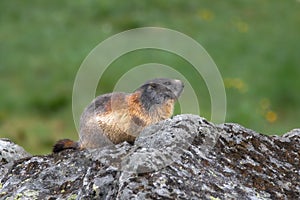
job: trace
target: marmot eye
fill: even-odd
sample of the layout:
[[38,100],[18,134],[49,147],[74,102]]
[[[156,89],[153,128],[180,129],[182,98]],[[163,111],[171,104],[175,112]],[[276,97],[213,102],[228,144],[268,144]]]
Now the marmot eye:
[[157,87],[157,85],[155,84],[151,84],[147,87],[150,89],[156,89]]
[[165,82],[164,85],[171,85],[171,83],[169,82]]

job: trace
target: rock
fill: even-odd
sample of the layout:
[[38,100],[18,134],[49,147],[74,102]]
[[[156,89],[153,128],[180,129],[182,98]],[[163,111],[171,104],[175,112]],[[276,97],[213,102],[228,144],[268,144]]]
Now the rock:
[[0,139],[0,160],[1,164],[4,164],[17,160],[27,157],[31,156],[31,154],[27,153],[23,148],[18,145],[17,145],[8,139],[4,138]]
[[8,171],[9,167],[10,168],[14,161],[27,157],[29,157],[32,155],[28,153],[23,149],[23,148],[18,145],[17,145],[8,139],[4,138],[0,139],[0,172],[1,170],[0,176],[0,180],[2,180],[2,179]]
[[29,157],[14,161],[10,160],[11,165],[5,168],[1,167],[0,199],[120,199],[299,199],[300,195],[300,129],[295,129],[281,136],[268,136],[260,134],[236,124],[228,123],[220,125],[216,125],[198,116],[192,115],[180,115],[146,128],[137,139],[134,145],[124,143],[99,149],[79,151],[69,150],[56,154]]

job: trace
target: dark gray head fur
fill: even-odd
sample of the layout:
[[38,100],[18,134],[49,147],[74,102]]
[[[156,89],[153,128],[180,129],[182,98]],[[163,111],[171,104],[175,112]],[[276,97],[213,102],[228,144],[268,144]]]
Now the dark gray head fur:
[[184,85],[182,81],[174,79],[160,78],[157,79],[149,80],[136,90],[141,92],[141,102],[144,108],[147,110],[156,105],[165,103],[166,101],[171,99],[176,100],[178,99],[183,90]]

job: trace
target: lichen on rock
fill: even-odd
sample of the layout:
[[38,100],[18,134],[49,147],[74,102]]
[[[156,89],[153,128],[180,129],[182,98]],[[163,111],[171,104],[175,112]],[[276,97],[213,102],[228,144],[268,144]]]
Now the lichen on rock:
[[[133,146],[125,142],[117,145],[96,149],[79,151],[67,150],[57,154],[38,156],[31,156],[21,151],[17,159],[5,159],[6,163],[1,161],[0,174],[0,199],[12,198],[23,199],[299,199],[300,195],[300,129],[295,129],[281,136],[267,136],[245,128],[238,124],[228,123],[216,125],[196,115],[179,115],[146,128],[137,139]],[[8,149],[13,148],[15,144],[11,143]]]

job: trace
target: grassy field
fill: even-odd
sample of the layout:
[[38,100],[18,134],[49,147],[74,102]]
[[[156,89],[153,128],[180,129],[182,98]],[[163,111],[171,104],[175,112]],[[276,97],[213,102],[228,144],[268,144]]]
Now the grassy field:
[[[72,89],[77,70],[90,51],[103,40],[119,32],[138,27],[153,26],[169,28],[179,31],[195,39],[205,48],[217,65],[222,75],[226,87],[227,101],[227,112],[226,121],[239,123],[247,127],[266,134],[281,134],[293,128],[300,127],[300,95],[299,91],[300,83],[300,0],[259,0],[205,1],[201,0],[181,1],[122,1],[57,1],[16,1],[2,0],[0,4],[0,93],[0,137],[6,137],[23,146],[28,151],[35,154],[50,153],[51,147],[56,140],[63,138],[78,139],[72,116]],[[114,85],[124,72],[134,66],[150,62],[163,63],[178,69],[187,69],[189,64],[172,54],[151,50],[145,50],[130,53],[119,58],[105,73],[100,82],[104,86],[97,89],[97,94],[111,91]],[[210,103],[208,93],[203,82],[199,87],[201,98],[201,111],[204,117],[210,118]]]

